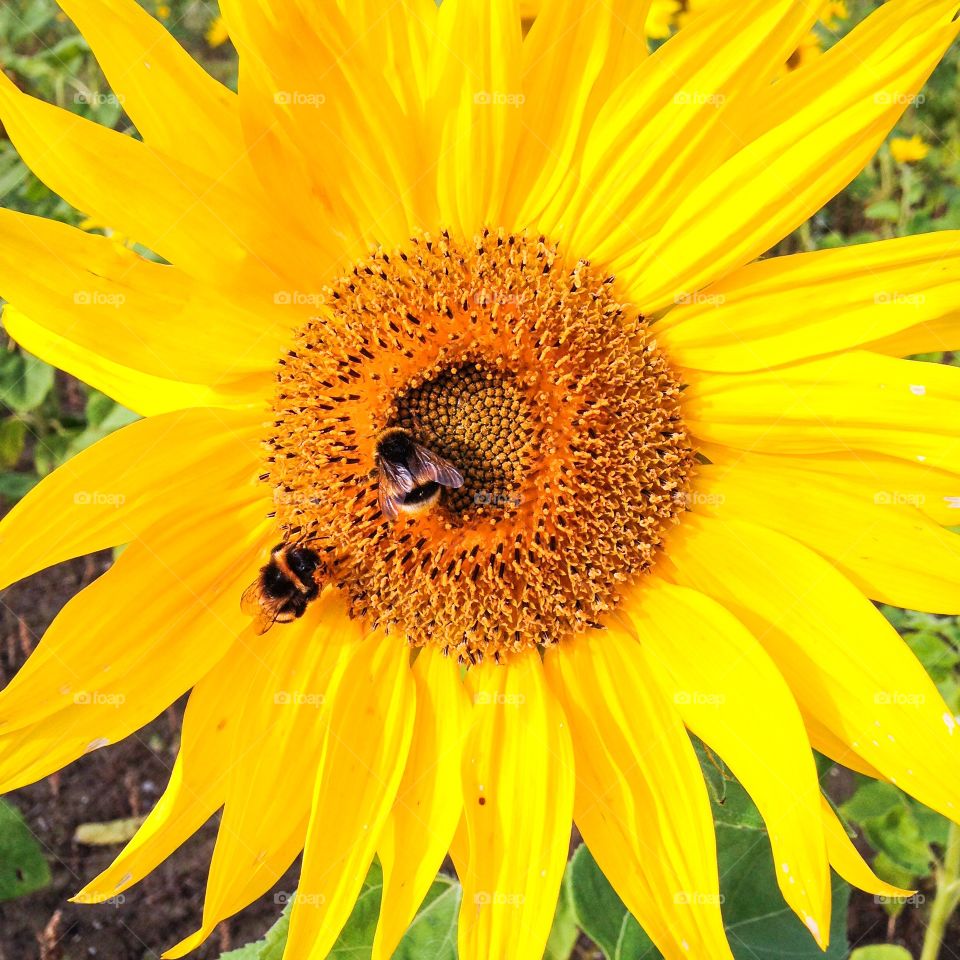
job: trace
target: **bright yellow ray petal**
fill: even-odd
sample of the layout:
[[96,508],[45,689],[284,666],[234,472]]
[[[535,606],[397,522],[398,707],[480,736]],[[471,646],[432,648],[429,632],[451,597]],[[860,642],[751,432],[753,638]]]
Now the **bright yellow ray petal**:
[[158,21],[133,0],[64,0],[59,4],[89,42],[109,82],[144,140],[171,156],[178,157],[215,177],[238,163],[244,152],[234,94],[207,74]]
[[[241,56],[240,99],[246,138],[254,153],[254,161],[266,183],[278,183],[285,208],[295,215],[296,197],[283,181],[289,171],[301,187],[299,203],[305,214],[299,218],[307,226],[316,218],[336,224],[341,248],[352,258],[365,246],[381,243],[388,247],[407,239],[412,230],[437,222],[431,178],[421,146],[425,139],[412,114],[406,113],[388,85],[369,82],[391,57],[388,48],[372,49],[378,36],[384,41],[400,38],[369,32],[353,12],[348,16],[334,4],[225,0],[220,6]],[[404,135],[395,134],[398,118],[403,117]]]
[[452,0],[440,6],[431,72],[434,88],[438,93],[435,105],[437,164],[436,181],[442,222],[469,237],[486,225],[499,225],[504,196],[513,173],[524,99],[521,81],[521,22],[517,0],[492,3],[487,0]]
[[960,230],[943,232],[765,260],[742,268],[667,314],[656,326],[657,337],[674,363],[682,367],[725,372],[759,370],[860,346],[918,325],[937,321],[955,310],[960,293]]
[[259,303],[256,310],[225,300],[175,267],[154,263],[105,237],[95,236],[54,221],[0,209],[0,295],[50,331],[117,363],[163,378],[205,384],[214,387],[258,372],[262,377],[253,400],[270,392],[277,358],[285,351],[293,323],[271,303]]
[[[652,589],[640,589],[624,607],[624,616],[634,627],[642,644],[664,667],[673,701],[688,728],[721,756],[755,802],[767,826],[773,850],[778,884],[787,903],[812,930],[830,930],[831,896],[829,864],[821,826],[819,782],[810,743],[790,689],[763,648],[737,620],[713,600],[694,591],[658,582]],[[685,624],[681,637],[677,632],[677,623]]]
[[909,897],[913,892],[889,884],[877,877],[869,866],[860,855],[826,797],[821,797],[821,809],[831,865],[843,879],[857,888],[879,896],[894,898],[899,897]]
[[216,504],[195,502],[189,511],[151,527],[128,548],[109,571],[71,600],[56,618],[32,656],[0,696],[0,791],[10,790],[42,778],[89,751],[120,740],[148,722],[202,677],[219,659],[249,621],[239,610],[239,596],[253,577],[271,538],[262,500],[219,491]]
[[584,142],[582,163],[569,174],[573,192],[567,204],[554,206],[540,226],[553,232],[555,222],[568,226],[570,246],[582,256],[612,264],[617,271],[637,258],[637,249],[652,235],[689,192],[697,188],[742,141],[731,141],[731,128],[726,115],[742,99],[752,105],[764,96],[765,85],[815,19],[815,11],[789,0],[751,0],[713,11],[681,31],[627,78],[596,111],[597,118]]
[[356,900],[399,786],[412,735],[415,710],[415,686],[409,663],[409,649],[395,633],[387,636],[377,633],[354,649],[344,672],[330,694],[329,723],[320,761],[300,881],[298,900],[294,906],[285,956],[299,960],[323,960],[331,949]]
[[427,893],[445,857],[462,814],[462,791],[460,781],[461,754],[469,720],[469,702],[455,658],[444,657],[438,649],[430,645],[421,650],[412,669],[417,688],[417,708],[412,740],[400,788],[377,847],[383,874],[381,907],[371,960],[389,960]]
[[189,410],[137,421],[77,454],[43,480],[0,521],[0,585],[5,586],[58,562],[129,542],[183,504],[190,503],[196,491],[212,486],[225,490],[236,484],[245,484],[256,467],[259,416],[223,410]]
[[867,349],[894,356],[903,357],[920,354],[960,350],[960,312],[955,312],[934,320],[921,323],[866,345]]
[[255,286],[273,292],[297,287],[291,277],[315,277],[316,267],[338,262],[322,245],[330,242],[329,226],[319,220],[310,236],[294,234],[290,224],[275,221],[268,198],[227,177],[206,177],[179,159],[157,151],[145,143],[21,93],[5,75],[0,75],[0,118],[14,146],[36,175],[69,203],[136,240],[196,277],[246,289]]
[[934,685],[908,647],[871,603],[827,562],[798,543],[756,524],[689,514],[670,540],[669,560],[678,581],[714,597],[751,630],[781,670],[799,704],[896,785],[947,817],[960,820],[960,738],[956,734],[956,723]]
[[764,252],[802,223],[855,177],[876,150],[960,30],[953,20],[957,2],[921,0],[892,0],[806,69],[793,72],[772,88],[762,109],[746,101],[742,107],[744,122],[741,132],[745,146],[689,192],[639,257],[636,248],[625,247],[612,265],[643,312],[654,312],[699,289]]
[[590,850],[621,898],[667,960],[697,957],[725,960],[732,958],[721,918],[715,839],[709,798],[697,758],[657,665],[632,636],[613,623],[601,636],[583,635],[546,652],[545,661],[550,685],[563,703],[573,739],[577,782],[574,818]]
[[224,803],[229,768],[236,751],[238,720],[238,691],[244,689],[259,654],[248,636],[245,641],[233,645],[228,652],[197,684],[191,692],[184,715],[179,750],[169,781],[159,800],[135,835],[110,865],[86,885],[73,899],[81,903],[101,902],[127,889],[142,879],[199,829]]
[[159,377],[118,363],[51,331],[8,303],[3,310],[3,326],[7,333],[29,352],[94,387],[135,412],[147,416],[192,408],[263,406],[263,375],[255,374],[229,381],[221,381],[214,386]]
[[589,105],[603,99],[616,84],[635,69],[648,53],[644,25],[651,0],[606,0],[587,9],[576,0],[559,0],[546,4],[522,44],[523,64],[521,82],[524,95],[522,145],[518,152],[502,214],[503,223],[526,223],[533,219],[567,179],[582,146],[582,139],[588,127],[583,117],[592,117],[597,109]]
[[943,365],[889,358],[856,350],[768,371],[745,374],[688,374],[689,386],[684,395],[684,418],[690,430],[700,440],[757,452],[796,454],[862,451],[890,455],[960,473],[960,436],[956,430],[960,415],[960,370]]
[[[903,607],[944,614],[960,613],[960,538],[933,521],[916,502],[939,488],[926,486],[922,473],[902,489],[878,484],[872,492],[867,482],[855,480],[861,471],[853,468],[849,477],[806,470],[800,457],[770,456],[709,447],[715,464],[703,468],[697,483],[696,498],[704,509],[726,518],[739,518],[778,530],[824,555],[869,597]],[[940,491],[951,487],[940,481]]]
[[464,813],[469,849],[459,921],[458,950],[461,960],[509,956],[522,960],[538,960],[543,955],[557,903],[569,846],[574,786],[573,755],[567,723],[553,692],[547,686],[539,653],[534,650],[512,655],[506,667],[490,662],[471,668],[468,678],[473,695],[473,724],[464,749],[462,766]]
[[326,727],[325,702],[343,659],[356,649],[361,636],[361,626],[347,617],[341,594],[329,589],[301,620],[272,630],[267,648],[252,632],[240,639],[255,651],[248,658],[248,673],[237,692],[235,753],[229,758],[222,817],[210,867],[201,928],[165,953],[163,957],[180,958],[201,944],[220,922],[243,908],[272,887],[303,848],[310,811],[310,793],[302,787],[314,781]]

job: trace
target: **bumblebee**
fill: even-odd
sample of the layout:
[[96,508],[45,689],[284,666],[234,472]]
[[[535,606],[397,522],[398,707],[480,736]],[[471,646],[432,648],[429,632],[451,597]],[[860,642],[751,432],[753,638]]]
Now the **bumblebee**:
[[258,578],[244,592],[241,598],[241,610],[253,619],[257,634],[263,634],[275,623],[286,623],[302,617],[311,601],[318,598],[325,568],[317,552],[303,545],[282,543],[272,548],[270,560],[260,571]]
[[379,435],[376,444],[375,458],[379,475],[378,499],[381,511],[388,520],[395,521],[400,513],[416,514],[427,510],[438,500],[443,488],[457,489],[463,485],[463,476],[450,462],[417,443],[409,432],[400,428],[390,428]]

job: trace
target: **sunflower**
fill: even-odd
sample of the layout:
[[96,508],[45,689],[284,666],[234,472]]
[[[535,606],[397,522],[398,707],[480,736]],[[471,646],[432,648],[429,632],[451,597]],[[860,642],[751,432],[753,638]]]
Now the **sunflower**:
[[[65,0],[143,140],[119,134],[0,84],[0,119],[36,175],[76,207],[151,252],[9,210],[0,215],[0,272],[7,330],[20,344],[145,415],[50,474],[2,523],[4,584],[95,549],[128,544],[111,569],[69,603],[0,698],[0,784],[12,790],[132,733],[189,689],[180,750],[167,790],[134,839],[77,899],[102,901],[135,884],[222,807],[200,929],[165,955],[179,958],[272,885],[304,850],[286,956],[322,959],[337,939],[375,854],[385,877],[374,958],[389,958],[449,850],[463,885],[460,957],[541,957],[566,861],[572,820],[615,888],[666,957],[727,957],[710,802],[688,730],[720,756],[752,795],[769,829],[781,892],[821,946],[829,935],[830,867],[867,891],[895,893],[869,872],[820,791],[813,751],[901,788],[956,821],[960,762],[956,723],[918,662],[871,602],[960,614],[958,540],[960,370],[897,358],[956,346],[960,235],[951,232],[756,261],[845,186],[874,154],[960,29],[957,0],[890,0],[810,66],[770,83],[819,15],[808,3],[753,0],[699,16],[648,58],[643,41],[644,3],[547,1],[525,38],[515,2],[406,0],[390,5],[224,0],[222,13],[241,58],[238,96],[212,81],[134,0]],[[262,636],[239,603],[279,545],[308,551],[318,594]],[[382,511],[383,431],[394,430],[457,473],[413,477],[391,522]],[[428,488],[432,510],[406,510]]]

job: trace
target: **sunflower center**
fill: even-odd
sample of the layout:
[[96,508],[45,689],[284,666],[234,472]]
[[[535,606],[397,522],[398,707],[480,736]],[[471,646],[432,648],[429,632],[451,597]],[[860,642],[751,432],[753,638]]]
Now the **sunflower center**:
[[[399,251],[374,253],[326,291],[325,313],[306,321],[280,368],[266,477],[275,487],[276,516],[286,541],[305,541],[322,556],[329,578],[345,592],[352,614],[382,628],[400,631],[414,644],[434,643],[468,661],[550,642],[597,625],[628,585],[651,567],[668,529],[684,508],[694,455],[681,417],[678,380],[656,348],[646,322],[616,300],[613,278],[597,273],[585,261],[568,261],[545,239],[489,231],[471,242],[421,236]],[[407,443],[428,461],[450,466],[462,482],[437,483],[417,474],[399,492],[395,520],[382,510],[390,457]],[[384,446],[385,430],[404,443]]]

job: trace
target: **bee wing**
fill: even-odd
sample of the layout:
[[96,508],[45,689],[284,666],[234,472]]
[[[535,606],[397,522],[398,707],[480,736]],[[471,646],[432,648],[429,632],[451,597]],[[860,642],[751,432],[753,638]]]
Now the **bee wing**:
[[409,462],[412,475],[415,482],[413,486],[419,486],[431,482],[436,482],[442,486],[455,489],[461,487],[464,482],[463,476],[449,461],[418,444],[414,444],[414,450]]
[[261,635],[267,632],[277,619],[282,601],[269,599],[262,594],[259,577],[255,582],[245,589],[241,597],[241,611],[252,619],[256,632]]
[[417,485],[411,472],[403,465],[394,463],[382,457],[378,463],[379,472],[378,499],[381,512],[391,521],[396,519],[399,513],[399,508],[407,494],[411,492]]

